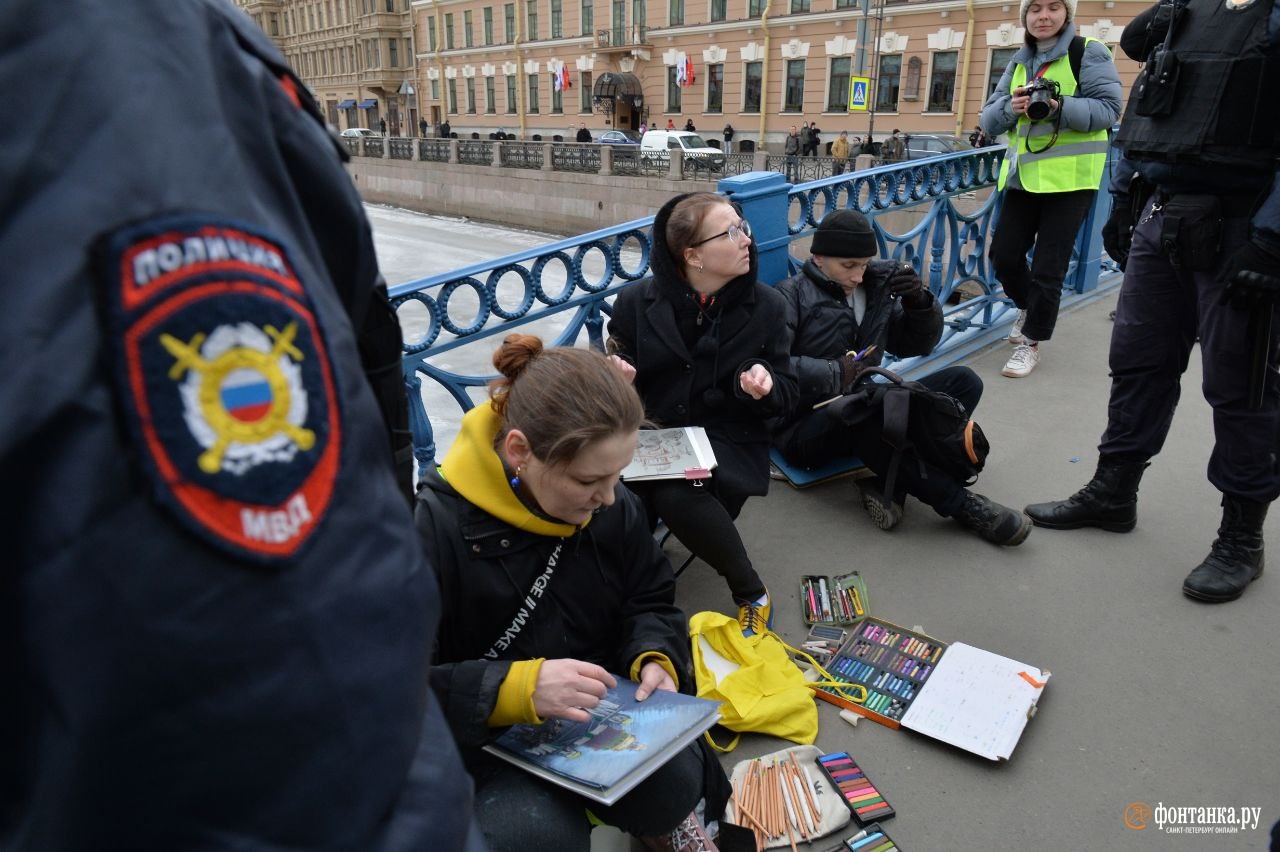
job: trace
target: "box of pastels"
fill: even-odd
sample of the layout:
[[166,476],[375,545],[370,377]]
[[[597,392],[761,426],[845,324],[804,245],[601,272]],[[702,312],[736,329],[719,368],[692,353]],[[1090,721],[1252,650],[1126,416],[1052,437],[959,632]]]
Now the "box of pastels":
[[878,618],[866,617],[846,627],[847,638],[825,666],[832,678],[849,686],[826,686],[816,689],[816,696],[892,728],[906,728],[943,741],[992,760],[1008,760],[1035,708],[1051,674],[1047,671],[959,642],[947,643],[919,631],[910,630]]

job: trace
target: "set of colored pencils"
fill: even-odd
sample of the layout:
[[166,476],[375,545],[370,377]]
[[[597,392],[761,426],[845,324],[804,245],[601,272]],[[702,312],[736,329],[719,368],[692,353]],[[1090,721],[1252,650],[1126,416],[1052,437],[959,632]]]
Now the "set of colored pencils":
[[795,851],[797,834],[804,843],[818,837],[821,813],[815,798],[811,779],[792,753],[787,755],[788,759],[755,759],[749,763],[745,773],[734,786],[733,803],[737,823],[754,831],[757,850],[762,850],[770,839],[786,836]]

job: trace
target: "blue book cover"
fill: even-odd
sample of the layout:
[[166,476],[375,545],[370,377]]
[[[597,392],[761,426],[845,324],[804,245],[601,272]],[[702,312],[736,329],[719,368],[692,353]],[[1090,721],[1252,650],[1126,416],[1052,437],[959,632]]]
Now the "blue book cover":
[[634,699],[637,683],[615,675],[618,686],[610,690],[597,706],[588,710],[592,717],[584,723],[553,719],[539,725],[515,725],[485,750],[547,780],[605,804],[612,804],[719,720],[719,703],[691,696],[658,690],[640,703]]

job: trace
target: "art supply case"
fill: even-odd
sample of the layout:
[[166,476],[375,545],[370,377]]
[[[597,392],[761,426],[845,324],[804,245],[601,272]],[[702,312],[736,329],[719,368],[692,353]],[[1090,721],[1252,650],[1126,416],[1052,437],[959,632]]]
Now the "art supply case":
[[818,756],[814,761],[827,778],[833,790],[837,792],[859,825],[866,826],[874,821],[892,818],[896,813],[882,792],[848,752],[836,752]]
[[823,624],[849,624],[869,614],[870,610],[867,585],[857,570],[838,576],[802,575],[800,582],[800,596],[804,621],[806,625]]

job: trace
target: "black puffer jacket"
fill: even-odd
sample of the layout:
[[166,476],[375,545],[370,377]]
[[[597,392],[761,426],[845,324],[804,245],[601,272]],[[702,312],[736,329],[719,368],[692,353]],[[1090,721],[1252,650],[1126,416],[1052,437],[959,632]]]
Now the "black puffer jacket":
[[778,286],[777,290],[785,301],[785,319],[790,339],[791,367],[798,377],[800,399],[793,416],[775,421],[775,445],[781,445],[795,422],[817,403],[840,393],[840,371],[837,359],[850,350],[860,351],[874,344],[878,348],[865,359],[869,365],[879,365],[886,351],[900,358],[926,354],[938,343],[942,332],[942,310],[936,299],[931,297],[927,307],[907,310],[898,299],[891,298],[886,282],[895,264],[889,261],[871,261],[860,286],[867,296],[866,311],[860,324],[840,287],[807,260],[801,271]]
[[[675,606],[672,568],[649,534],[646,516],[636,497],[619,484],[614,505],[598,513],[583,529],[564,539],[517,529],[463,498],[433,470],[419,492],[416,523],[424,541],[430,543],[441,586],[442,616],[430,679],[465,759],[472,760],[475,750],[506,730],[485,725],[513,660],[573,658],[594,663],[625,677],[637,656],[655,651],[666,655],[678,673],[681,691],[691,692],[694,686],[685,614]],[[537,604],[509,640],[492,658],[486,658],[532,596]],[[560,551],[539,595],[531,591],[559,545]]]
[[[715,304],[703,312],[703,322],[699,326],[696,294],[684,279],[669,252],[665,240],[666,223],[681,194],[665,204],[654,219],[652,260],[653,276],[625,289],[617,298],[607,332],[618,354],[636,367],[635,385],[644,403],[647,417],[662,427],[697,425],[706,428],[717,458],[716,486],[725,493],[762,496],[768,489],[768,419],[787,416],[796,400],[796,379],[788,356],[790,340],[782,323],[784,302],[775,290],[756,281],[757,256],[754,244],[750,247],[750,270],[718,291]],[[769,396],[754,401],[739,385],[738,376],[759,362],[772,374],[773,386]]]

